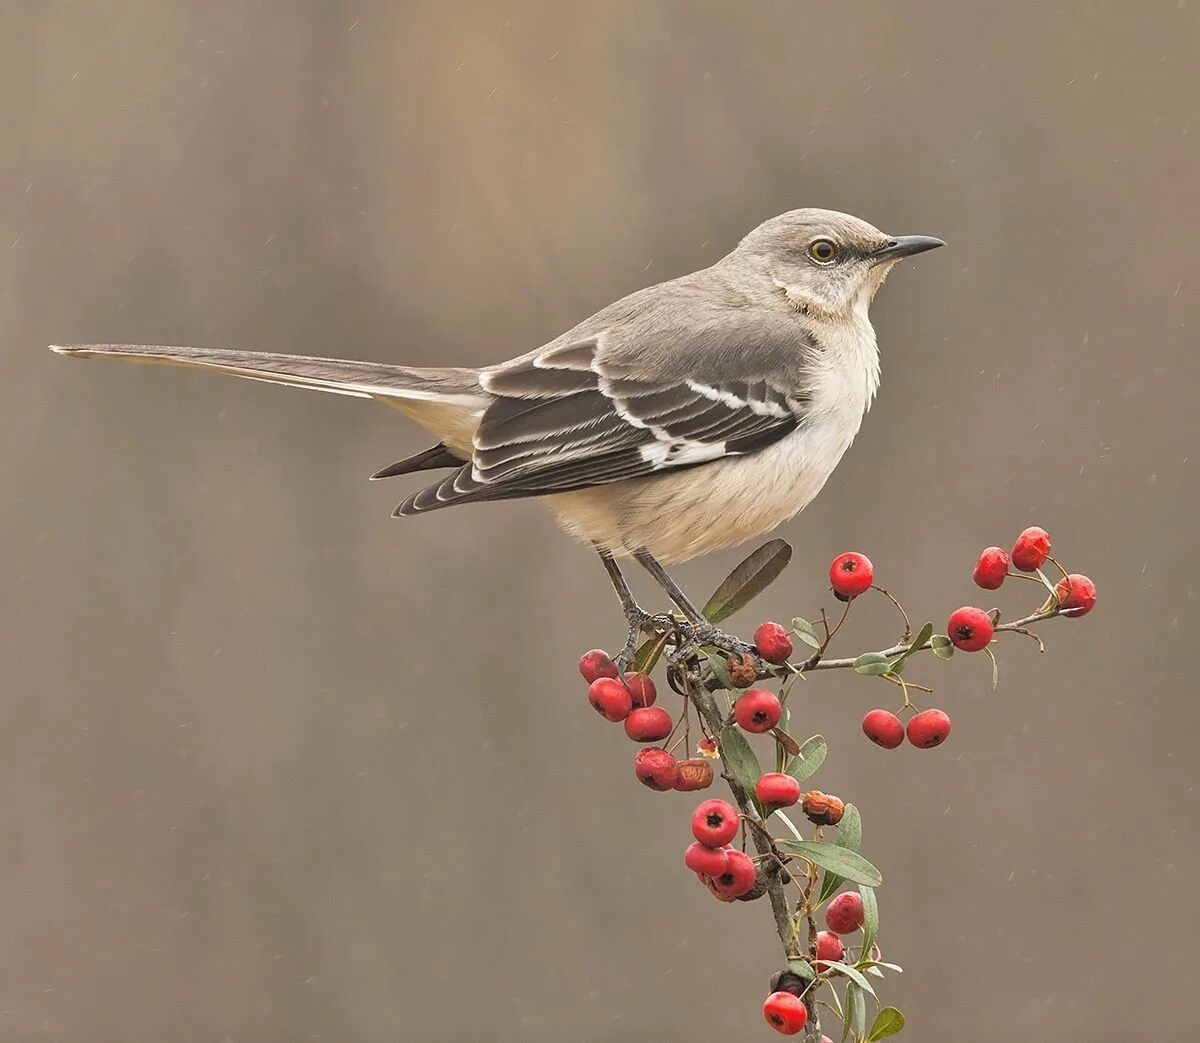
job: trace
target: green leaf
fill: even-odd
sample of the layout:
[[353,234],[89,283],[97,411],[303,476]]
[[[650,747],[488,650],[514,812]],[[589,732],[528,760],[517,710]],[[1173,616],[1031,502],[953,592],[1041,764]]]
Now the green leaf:
[[931,649],[934,655],[938,658],[944,660],[948,660],[954,655],[955,648],[947,635],[936,634],[930,639]]
[[719,746],[721,757],[727,769],[741,785],[748,797],[753,797],[757,781],[762,773],[756,756],[742,732],[736,725],[731,724],[724,727],[719,738]]
[[708,665],[721,688],[730,691],[736,691],[731,678],[726,658],[719,653],[706,656]]
[[991,661],[992,667],[992,681],[994,691],[998,686],[999,673],[997,660],[991,648],[985,646],[984,650]]
[[815,972],[813,966],[805,960],[789,960],[787,963],[787,969],[796,975],[807,981],[811,981],[815,979]]
[[792,621],[792,629],[798,639],[815,649],[820,649],[822,640],[818,635],[813,625],[801,617],[795,617]]
[[822,735],[815,735],[806,740],[800,747],[798,754],[789,761],[786,772],[799,782],[803,782],[814,774],[820,768],[826,757],[828,750],[826,741]]
[[856,673],[872,676],[878,676],[889,672],[892,668],[892,664],[888,657],[878,652],[867,652],[859,656],[853,663],[853,668]]
[[792,552],[791,547],[783,539],[774,539],[762,545],[741,562],[726,578],[710,598],[702,610],[705,617],[712,623],[718,623],[742,608],[769,586],[779,575],[789,562]]
[[893,661],[893,668],[899,674],[901,665],[911,656],[921,649],[931,638],[933,634],[933,626],[932,622],[926,622],[917,635],[910,643],[907,649]]
[[901,1032],[905,1026],[905,1017],[899,1009],[889,1006],[881,1009],[878,1013],[867,1036],[868,1043],[872,1043],[897,1034]]
[[669,635],[664,634],[649,638],[638,648],[634,658],[632,669],[636,671],[648,674],[652,671],[665,649]]
[[778,843],[790,853],[797,854],[827,871],[824,887],[828,885],[831,874],[840,878],[834,886],[835,891],[842,880],[874,887],[882,884],[882,876],[874,866],[859,854],[846,848],[833,844],[808,841],[796,841],[783,839]]
[[877,899],[874,889],[866,886],[860,886],[859,891],[862,899],[864,915],[863,932],[863,941],[860,953],[860,958],[870,958],[872,947],[878,932],[879,922],[879,915]]
[[841,962],[828,962],[826,971],[821,972],[826,974],[835,970],[841,972],[860,988],[873,996],[875,995],[873,987],[867,979],[858,969]]
[[862,989],[852,981],[847,983],[845,991],[845,1013],[843,1029],[843,1040],[847,1033],[852,1033],[855,1041],[862,1040],[866,1033],[867,1001]]
[[792,833],[796,840],[803,841],[804,837],[786,814],[781,810],[776,810],[773,814],[784,823],[790,832]]
[[[838,827],[837,845],[857,853],[861,845],[862,825],[860,813],[854,804],[846,804],[843,817]],[[825,902],[837,891],[843,882],[842,878],[835,872],[827,872],[823,879],[818,904]]]

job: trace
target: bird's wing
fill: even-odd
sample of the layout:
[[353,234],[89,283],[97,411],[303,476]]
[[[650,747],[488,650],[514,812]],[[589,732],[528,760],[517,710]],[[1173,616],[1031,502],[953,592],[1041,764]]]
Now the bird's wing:
[[776,326],[743,321],[718,330],[706,329],[689,344],[673,337],[669,355],[660,352],[661,329],[640,345],[611,344],[609,331],[544,350],[481,374],[480,384],[493,398],[475,433],[473,459],[438,484],[416,493],[397,508],[397,515],[412,515],[462,502],[557,493],[661,473],[755,452],[783,438],[805,421],[810,402],[804,386],[804,354],[812,347],[792,321]]

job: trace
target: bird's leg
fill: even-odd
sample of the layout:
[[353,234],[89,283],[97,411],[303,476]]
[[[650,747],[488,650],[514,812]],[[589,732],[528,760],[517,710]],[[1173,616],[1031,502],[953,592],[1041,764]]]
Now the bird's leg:
[[661,565],[648,551],[643,548],[634,552],[634,557],[650,573],[688,620],[687,635],[690,645],[715,647],[723,651],[741,653],[754,653],[754,647],[726,633],[710,623]]
[[613,587],[621,603],[623,612],[629,627],[624,651],[617,658],[619,668],[623,674],[626,668],[633,664],[639,640],[642,634],[662,634],[675,626],[675,621],[668,615],[656,616],[643,610],[634,597],[616,561],[608,551],[598,547],[597,551],[606,569]]

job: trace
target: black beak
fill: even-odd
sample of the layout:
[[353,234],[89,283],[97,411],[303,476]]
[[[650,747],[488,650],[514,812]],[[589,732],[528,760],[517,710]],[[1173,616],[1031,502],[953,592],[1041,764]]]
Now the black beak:
[[941,240],[933,237],[918,235],[892,237],[885,246],[873,254],[873,259],[877,261],[889,261],[918,254],[944,246],[946,244]]

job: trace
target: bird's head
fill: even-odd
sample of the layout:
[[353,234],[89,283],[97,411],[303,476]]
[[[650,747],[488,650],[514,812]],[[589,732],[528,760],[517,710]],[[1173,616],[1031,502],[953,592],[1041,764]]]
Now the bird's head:
[[893,264],[900,259],[945,245],[940,239],[919,235],[890,236],[859,218],[838,212],[818,209],[798,209],[772,218],[750,232],[728,258],[752,269],[759,280],[767,280],[772,290],[796,308],[814,316],[849,319],[860,308],[864,313]]

